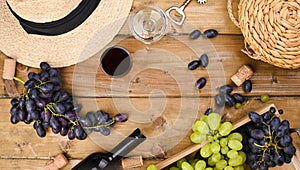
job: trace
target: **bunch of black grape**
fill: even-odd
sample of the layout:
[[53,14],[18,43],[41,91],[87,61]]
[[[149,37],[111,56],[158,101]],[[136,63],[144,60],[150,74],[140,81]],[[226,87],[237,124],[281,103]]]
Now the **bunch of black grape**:
[[119,113],[116,115],[112,117],[106,112],[102,111],[103,110],[99,110],[94,113],[92,112],[88,112],[86,115],[80,116],[79,121],[81,124],[81,125],[87,134],[89,134],[93,132],[100,132],[102,135],[107,136],[110,134],[110,128],[113,127],[116,122],[124,122],[128,120],[128,115],[123,113]]
[[76,113],[80,111],[81,107],[80,105],[74,105],[72,96],[66,92],[62,91],[62,81],[61,81],[58,69],[54,68],[51,68],[49,64],[43,61],[40,65],[41,71],[40,73],[30,72],[28,75],[28,81],[24,82],[19,79],[14,79],[17,80],[24,84],[25,92],[17,99],[12,99],[11,102],[12,107],[10,111],[11,117],[11,123],[15,124],[21,121],[26,122],[24,123],[29,124],[34,121],[34,127],[39,137],[46,137],[46,128],[51,127],[53,133],[57,134],[60,133],[60,135],[64,136],[68,135],[68,138],[72,140],[72,139],[76,138],[80,140],[84,140],[87,136],[83,128],[80,126],[77,115]]
[[[254,112],[250,112],[249,115],[251,122],[245,125],[240,131],[243,135],[244,150],[247,155],[247,162],[251,169],[255,169],[266,170],[270,167],[280,166],[286,163],[290,163],[293,156],[296,150],[292,143],[292,139],[289,133],[290,129],[289,121],[285,120],[281,121],[279,117],[276,116],[276,109],[271,106],[270,110],[262,115],[260,115]],[[279,109],[279,113],[283,113],[283,111]]]

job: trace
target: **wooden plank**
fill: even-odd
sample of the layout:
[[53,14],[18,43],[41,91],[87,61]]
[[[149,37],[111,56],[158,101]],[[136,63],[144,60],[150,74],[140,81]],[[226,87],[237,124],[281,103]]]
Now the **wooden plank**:
[[[32,126],[21,123],[13,126],[9,121],[9,99],[1,99],[0,108],[1,108],[0,115],[1,138],[0,139],[0,158],[8,156],[39,157],[47,157],[55,155],[62,152],[66,152],[69,157],[82,159],[91,153],[98,151],[106,151],[99,147],[106,148],[107,151],[137,127],[141,128],[147,137],[155,139],[158,134],[162,134],[171,128],[169,125],[180,118],[179,110],[190,115],[180,119],[181,124],[186,123],[189,129],[198,116],[204,113],[209,105],[210,100],[199,99],[199,104],[198,108],[193,107],[194,103],[190,102],[188,109],[179,105],[181,99],[175,98],[168,98],[165,109],[161,112],[167,123],[159,126],[152,121],[155,116],[160,114],[160,106],[154,105],[153,106],[151,115],[148,110],[151,105],[148,98],[136,98],[130,99],[134,108],[123,107],[119,109],[117,104],[111,99],[102,98],[96,101],[98,107],[113,114],[120,112],[124,112],[129,114],[129,121],[124,123],[117,124],[114,128],[114,132],[119,132],[108,137],[96,136],[95,135],[84,141],[77,141],[79,140],[69,141],[67,138],[56,135],[49,131],[45,138],[38,138]],[[275,103],[278,109],[284,109],[285,113],[281,117],[290,121],[291,127],[296,128],[300,128],[299,122],[300,118],[297,113],[298,109],[297,103],[299,98],[270,99],[270,103]],[[168,137],[168,143],[176,141],[180,142],[174,147],[167,151],[167,155],[172,155],[192,144],[189,139],[189,130],[183,131],[184,127],[175,128],[174,135]],[[223,113],[233,122],[244,116],[250,111],[255,110],[264,106],[264,104],[257,100],[253,100],[248,104],[237,110],[226,109]],[[148,150],[144,151],[144,146],[140,148],[144,155],[152,156],[147,144]],[[93,99],[77,99],[84,103],[94,103]],[[167,147],[164,141],[160,140],[157,144],[163,147]],[[95,106],[91,105],[84,105],[85,110],[90,110]],[[187,133],[185,137],[180,141],[180,135],[182,131]],[[154,102],[161,102],[160,98],[154,98],[150,100]],[[295,138],[298,148],[300,148],[300,140]],[[149,121],[141,120],[138,116],[144,117]],[[144,114],[138,115],[139,111],[146,111]],[[192,113],[196,110],[199,113]],[[191,102],[195,99],[189,99]],[[155,112],[157,115],[153,115]]]
[[[51,159],[46,160],[36,159],[0,159],[0,163],[1,169],[6,170],[15,170],[13,169],[22,170],[33,170],[31,169],[40,170],[44,170],[44,165]],[[283,168],[289,170],[296,170],[291,162],[290,164],[286,164],[283,166],[272,168],[269,169],[271,170],[282,170]],[[61,170],[69,170],[81,161],[73,159],[69,161],[69,163]],[[156,161],[144,161],[144,166],[140,168],[136,168],[133,170],[143,170],[147,168],[147,165],[152,164],[158,162]]]
[[[11,170],[15,169],[20,170],[44,170],[44,167],[46,164],[50,159],[50,158],[46,159],[0,159],[0,166],[2,170]],[[69,170],[79,162],[79,160],[70,160],[69,163],[61,170]]]
[[[229,17],[227,9],[227,1],[223,0],[207,0],[207,4],[200,4],[195,1],[193,1],[186,7],[184,11],[186,15],[186,20],[184,24],[191,25],[197,29],[200,29],[202,32],[208,29],[214,29],[218,30],[222,34],[241,34],[240,30],[233,24]],[[169,0],[165,1],[155,0],[135,0],[133,4],[132,11],[138,8],[143,5],[148,4],[153,4],[159,7],[164,11],[165,11],[172,6],[181,6],[184,2],[184,0],[179,1],[177,0]],[[129,24],[128,19],[122,29],[120,34],[130,34],[129,28]],[[235,16],[237,16],[237,8],[238,0],[233,2]],[[170,29],[169,33],[173,33],[175,31],[172,29]],[[185,33],[190,33],[189,31],[185,31]]]
[[[64,89],[71,93],[73,88],[73,91],[75,96],[96,97],[109,97],[113,96],[124,97],[145,97],[151,95],[162,96],[162,92],[167,96],[173,97],[184,96],[214,96],[217,92],[216,88],[227,83],[233,84],[229,78],[236,73],[239,67],[245,64],[251,65],[255,73],[252,79],[253,83],[253,92],[246,95],[253,96],[259,96],[264,93],[268,93],[273,96],[292,96],[300,94],[300,70],[290,70],[278,68],[262,62],[253,60],[243,54],[239,50],[243,48],[243,40],[242,36],[229,36],[223,35],[210,40],[214,48],[207,44],[197,44],[198,41],[188,41],[187,36],[169,37],[165,37],[159,43],[151,45],[147,51],[145,45],[132,38],[124,36],[119,36],[115,41],[122,39],[122,42],[109,44],[111,45],[116,44],[126,47],[133,55],[133,66],[136,66],[135,72],[128,73],[130,79],[111,79],[102,72],[98,65],[101,52],[86,61],[71,67],[61,69],[61,75],[64,85]],[[206,70],[199,68],[191,72],[186,68],[189,62],[199,57],[195,52],[195,49],[201,54],[205,52],[209,55],[210,63]],[[194,88],[194,82],[201,77],[207,77],[207,86],[200,91]],[[24,80],[27,80],[27,73],[23,72],[17,71],[17,76]],[[6,95],[3,89],[3,85],[0,81],[0,96],[5,97]],[[235,92],[243,93],[242,87],[235,89]],[[21,84],[17,84],[20,92],[22,92]],[[187,47],[184,43],[188,43],[188,45],[192,45],[192,49]],[[37,71],[37,69],[30,68],[29,71]]]

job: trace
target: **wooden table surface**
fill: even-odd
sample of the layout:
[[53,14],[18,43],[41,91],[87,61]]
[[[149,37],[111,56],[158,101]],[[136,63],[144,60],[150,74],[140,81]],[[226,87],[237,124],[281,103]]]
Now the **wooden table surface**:
[[[191,127],[192,123],[210,107],[214,105],[213,98],[217,91],[217,87],[224,84],[233,84],[229,78],[243,65],[247,64],[251,66],[255,72],[252,78],[253,84],[253,91],[247,95],[251,100],[240,109],[228,109],[220,110],[232,121],[236,121],[251,111],[265,106],[259,99],[260,94],[266,93],[270,95],[269,103],[273,103],[279,108],[284,109],[283,119],[289,119],[292,128],[300,128],[299,104],[300,98],[300,70],[289,70],[278,68],[262,62],[253,60],[249,58],[241,52],[244,44],[241,33],[228,17],[226,0],[210,0],[204,5],[199,4],[194,0],[185,9],[186,17],[186,23],[194,28],[203,31],[207,29],[216,29],[220,33],[216,38],[201,41],[201,39],[194,41],[188,39],[188,34],[191,29],[170,29],[168,35],[155,44],[146,46],[130,36],[128,21],[124,26],[113,42],[108,45],[116,44],[123,46],[133,53],[133,64],[136,74],[131,74],[130,79],[112,79],[105,75],[97,66],[101,52],[84,62],[77,65],[59,69],[63,80],[64,89],[74,95],[78,103],[83,103],[83,111],[91,111],[95,106],[113,114],[120,112],[125,112],[129,114],[129,122],[117,124],[113,129],[124,137],[138,127],[149,137],[154,138],[174,128],[176,133],[170,136],[170,140],[154,142],[152,148],[148,148],[148,152],[143,153],[147,158],[153,156],[157,150],[161,149],[165,151],[164,159],[191,145],[189,138],[190,130],[186,131],[181,139],[182,129],[171,126],[178,121],[186,127]],[[45,138],[38,138],[32,126],[21,123],[14,125],[9,122],[10,99],[7,95],[2,80],[0,80],[0,170],[13,169],[43,169],[46,163],[56,155],[62,152],[66,154],[70,161],[64,169],[69,169],[91,153],[106,150],[98,145],[102,141],[96,141],[91,138],[83,141],[74,140],[70,141],[65,137],[53,134],[49,131]],[[199,69],[189,72],[186,67],[189,62],[197,57],[198,51],[209,54],[210,66],[206,69]],[[133,9],[143,4],[154,4],[165,10],[173,5],[180,6],[184,1],[172,0],[163,1],[157,0],[134,0]],[[25,66],[18,64],[16,76],[26,81],[28,71],[39,71],[29,67],[27,71]],[[200,90],[194,89],[194,82],[201,77],[206,77],[208,81],[206,87]],[[104,144],[119,142],[112,137],[101,138]],[[293,133],[294,142],[297,148],[300,148],[300,138]],[[8,57],[0,52],[0,68],[3,68],[3,60]],[[146,160],[143,169],[150,163],[156,163],[156,160]],[[233,90],[238,93],[244,94],[240,86]],[[158,117],[164,118],[163,123],[154,120]],[[22,85],[17,83],[19,92],[23,90]],[[286,165],[285,169],[294,169],[292,165]],[[175,143],[173,147],[168,146],[168,142]],[[2,75],[2,69],[0,69],[0,75]],[[233,5],[237,7],[237,2]]]

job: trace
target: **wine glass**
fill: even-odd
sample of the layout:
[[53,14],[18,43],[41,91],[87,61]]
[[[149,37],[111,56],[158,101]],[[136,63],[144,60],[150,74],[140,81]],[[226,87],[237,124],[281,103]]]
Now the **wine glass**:
[[154,5],[144,5],[139,8],[133,12],[130,16],[130,30],[134,37],[139,40],[146,44],[150,44],[159,40],[166,34],[167,26],[167,18],[163,10],[158,7]]

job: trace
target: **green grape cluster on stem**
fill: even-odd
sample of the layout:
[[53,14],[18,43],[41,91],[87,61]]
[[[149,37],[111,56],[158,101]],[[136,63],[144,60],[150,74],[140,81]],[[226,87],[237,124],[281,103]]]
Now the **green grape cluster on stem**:
[[201,143],[208,140],[208,143],[204,145],[196,155],[195,158],[189,159],[183,158],[177,162],[176,166],[170,167],[170,170],[242,170],[245,168],[246,154],[242,150],[243,147],[242,142],[243,138],[241,134],[236,132],[232,134],[232,124],[229,122],[222,122],[220,114],[214,113],[210,113],[210,114],[202,116],[199,120],[194,123],[192,127],[193,132],[190,137],[191,141],[195,143]]

